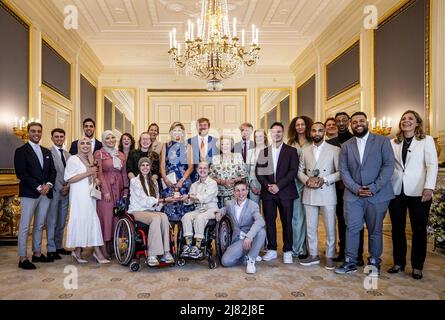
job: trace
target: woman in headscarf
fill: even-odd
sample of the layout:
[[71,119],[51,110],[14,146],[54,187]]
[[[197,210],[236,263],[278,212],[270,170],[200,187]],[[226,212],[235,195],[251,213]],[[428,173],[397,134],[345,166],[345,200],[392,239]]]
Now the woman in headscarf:
[[110,258],[112,250],[112,240],[115,223],[115,219],[113,215],[113,208],[115,204],[123,195],[123,188],[128,186],[128,178],[126,172],[126,164],[125,155],[116,149],[116,137],[112,131],[108,130],[102,134],[102,141],[103,147],[94,153],[94,157],[98,164],[99,168],[98,174],[102,195],[102,199],[98,201],[97,206],[98,215],[101,223],[103,239],[105,243],[103,249],[103,253],[106,258]]
[[73,259],[80,263],[88,263],[88,260],[82,257],[82,248],[94,247],[94,251],[93,256],[98,263],[110,263],[110,261],[105,259],[100,249],[104,244],[102,235],[100,222],[96,210],[96,199],[90,196],[90,191],[97,182],[97,169],[91,151],[91,142],[89,138],[85,137],[78,140],[78,153],[67,160],[64,176],[64,179],[69,182],[70,186],[69,196],[70,204],[70,213],[67,227],[66,246],[69,248],[76,248],[71,253]]

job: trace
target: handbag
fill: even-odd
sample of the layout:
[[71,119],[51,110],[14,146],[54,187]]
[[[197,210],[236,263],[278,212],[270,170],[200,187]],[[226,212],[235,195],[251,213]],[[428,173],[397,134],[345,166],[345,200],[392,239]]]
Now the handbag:
[[95,184],[93,184],[90,190],[90,195],[93,199],[100,200],[102,199],[102,195],[101,192]]

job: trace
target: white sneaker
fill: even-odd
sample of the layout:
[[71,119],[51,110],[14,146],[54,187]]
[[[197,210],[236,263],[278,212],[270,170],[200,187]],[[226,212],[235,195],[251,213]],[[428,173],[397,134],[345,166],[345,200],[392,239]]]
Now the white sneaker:
[[262,261],[262,257],[258,255],[255,259],[256,262],[258,262]]
[[264,255],[263,255],[262,259],[265,261],[270,261],[276,259],[277,259],[278,255],[276,250],[268,250],[266,254]]
[[255,261],[256,260],[252,258],[248,258],[247,261],[246,273],[248,274],[252,274],[256,273]]
[[293,262],[292,251],[288,251],[283,253],[283,263],[288,264],[292,264]]

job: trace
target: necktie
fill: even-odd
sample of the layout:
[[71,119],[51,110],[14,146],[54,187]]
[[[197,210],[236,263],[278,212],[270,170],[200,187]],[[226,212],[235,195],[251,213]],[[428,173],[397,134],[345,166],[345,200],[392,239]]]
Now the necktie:
[[61,159],[64,167],[66,167],[66,163],[63,151],[63,149],[59,149],[59,151],[61,155]]
[[202,138],[201,141],[200,151],[201,155],[201,161],[204,161],[206,158],[205,151],[205,147],[204,138]]
[[34,145],[33,147],[34,151],[36,154],[38,158],[41,168],[43,169],[43,155],[41,149],[39,145]]
[[244,163],[246,163],[247,148],[247,144],[245,141],[244,143],[242,155]]

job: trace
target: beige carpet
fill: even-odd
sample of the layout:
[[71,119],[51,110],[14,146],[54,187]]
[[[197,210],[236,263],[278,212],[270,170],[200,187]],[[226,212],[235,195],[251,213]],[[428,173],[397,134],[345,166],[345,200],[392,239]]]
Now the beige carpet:
[[[171,267],[155,269],[144,266],[136,273],[131,272],[128,267],[122,266],[113,261],[112,265],[100,266],[91,259],[88,265],[78,265],[72,262],[71,257],[66,257],[54,263],[46,264],[38,264],[38,270],[26,271],[17,268],[17,254],[16,247],[0,247],[0,299],[50,299],[54,300],[109,299],[161,300],[182,299],[213,300],[235,299],[264,300],[268,299],[287,300],[314,299],[365,299],[378,300],[401,299],[420,299],[445,300],[445,256],[437,253],[428,253],[422,281],[411,279],[410,268],[401,274],[391,275],[385,272],[392,265],[391,250],[391,239],[386,235],[384,239],[383,271],[374,288],[363,273],[363,267],[355,274],[341,276],[325,269],[322,262],[321,266],[302,267],[295,259],[292,265],[283,264],[281,258],[271,262],[257,262],[257,273],[253,275],[245,274],[245,267],[224,268],[219,266],[213,270],[209,269],[206,261],[189,263],[182,267]],[[64,284],[75,284],[65,277],[74,275],[73,270],[78,273],[77,289],[66,289]],[[320,238],[320,248],[325,247]],[[368,284],[367,289],[364,285],[364,280]]]

